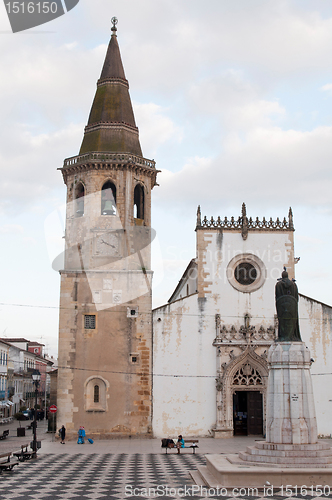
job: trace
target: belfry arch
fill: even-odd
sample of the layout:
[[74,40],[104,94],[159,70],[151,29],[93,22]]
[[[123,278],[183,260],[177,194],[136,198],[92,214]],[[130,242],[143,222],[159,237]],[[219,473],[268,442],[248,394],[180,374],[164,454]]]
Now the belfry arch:
[[134,192],[134,213],[133,215],[136,223],[139,221],[144,221],[144,189],[142,185],[138,183],[135,187]]
[[116,188],[113,182],[108,180],[102,185],[101,196],[101,215],[116,215]]
[[75,200],[75,215],[76,217],[80,217],[84,215],[84,204],[85,188],[83,183],[79,182],[75,188],[75,196],[74,194]]
[[[235,425],[235,411],[234,407],[235,399],[240,406],[245,400],[250,399],[259,401],[261,399],[262,434],[265,432],[266,397],[268,373],[268,367],[266,357],[257,355],[252,347],[247,347],[245,351],[237,356],[233,357],[231,352],[231,361],[220,366],[218,377],[216,380],[217,398],[216,396],[217,408],[217,420],[215,430],[221,437],[230,437],[234,435]],[[241,417],[248,418],[248,411],[246,416],[242,415]],[[243,410],[236,413],[245,413]],[[261,393],[261,397],[257,395]]]

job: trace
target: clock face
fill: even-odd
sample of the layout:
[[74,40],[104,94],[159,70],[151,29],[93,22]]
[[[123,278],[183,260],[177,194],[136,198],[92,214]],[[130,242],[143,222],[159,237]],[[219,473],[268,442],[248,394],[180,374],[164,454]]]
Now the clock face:
[[98,236],[96,242],[96,254],[102,256],[112,256],[116,257],[120,255],[119,248],[119,240],[117,235],[113,232],[108,232]]

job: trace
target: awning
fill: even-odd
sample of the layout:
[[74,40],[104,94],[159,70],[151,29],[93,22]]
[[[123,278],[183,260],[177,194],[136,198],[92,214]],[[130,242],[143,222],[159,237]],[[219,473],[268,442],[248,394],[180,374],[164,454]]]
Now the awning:
[[4,401],[0,401],[0,407],[9,407],[14,405],[14,403],[12,401],[8,400],[2,400]]

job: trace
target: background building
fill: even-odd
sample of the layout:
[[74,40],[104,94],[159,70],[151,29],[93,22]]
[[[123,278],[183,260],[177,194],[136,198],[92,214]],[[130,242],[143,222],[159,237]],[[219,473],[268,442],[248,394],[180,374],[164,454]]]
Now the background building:
[[7,397],[5,402],[8,409],[4,413],[3,417],[12,416],[19,411],[21,407],[34,408],[35,404],[35,387],[32,381],[32,374],[35,369],[39,370],[41,374],[41,379],[38,390],[38,403],[41,409],[47,406],[49,398],[49,391],[50,381],[49,372],[54,362],[46,358],[43,352],[43,344],[36,342],[31,342],[24,338],[7,338],[5,339],[0,339],[1,343],[7,346],[8,351],[7,370]]
[[9,386],[8,365],[9,357],[9,345],[4,341],[0,340],[0,421],[9,417],[12,415],[12,407],[13,405],[10,399],[11,393],[11,389]]

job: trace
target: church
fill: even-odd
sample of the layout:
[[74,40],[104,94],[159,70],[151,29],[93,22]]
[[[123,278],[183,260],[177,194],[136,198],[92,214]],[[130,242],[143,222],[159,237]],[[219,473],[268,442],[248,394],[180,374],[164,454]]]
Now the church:
[[[297,259],[294,254],[294,227],[292,210],[284,217],[274,220],[248,217],[245,203],[238,217],[209,219],[202,217],[200,207],[197,212],[196,233],[196,257],[192,259],[167,304],[153,310],[153,357],[154,361],[153,404],[153,431],[156,436],[176,435],[178,428],[185,435],[225,438],[235,435],[265,435],[266,396],[268,372],[267,354],[270,346],[276,340],[278,328],[275,304],[275,285],[285,267],[290,278],[294,279]],[[312,355],[311,369],[318,427],[318,433],[323,436],[330,436],[332,429],[329,416],[331,411],[332,391],[327,385],[332,372],[331,345],[332,308],[299,294],[299,312],[301,336]]]
[[[112,34],[78,156],[65,159],[61,170],[67,189],[67,202],[64,268],[61,273],[59,337],[58,406],[58,425],[65,425],[69,437],[75,438],[81,425],[91,438],[110,438],[120,436],[174,437],[181,433],[186,436],[207,436],[225,438],[235,435],[265,435],[266,394],[268,370],[267,351],[276,338],[277,322],[275,312],[274,287],[285,266],[291,279],[295,277],[294,226],[292,209],[275,220],[249,216],[244,202],[237,216],[206,219],[198,206],[196,228],[196,254],[190,262],[167,304],[152,310],[152,276],[150,243],[154,236],[151,226],[151,191],[157,183],[158,172],[154,161],[143,157],[117,38],[117,19],[113,18]],[[328,389],[329,376],[332,372],[331,351],[332,308],[302,295],[298,298],[301,334],[313,357],[312,372],[319,434],[326,436],[332,434],[330,419],[332,391]]]

